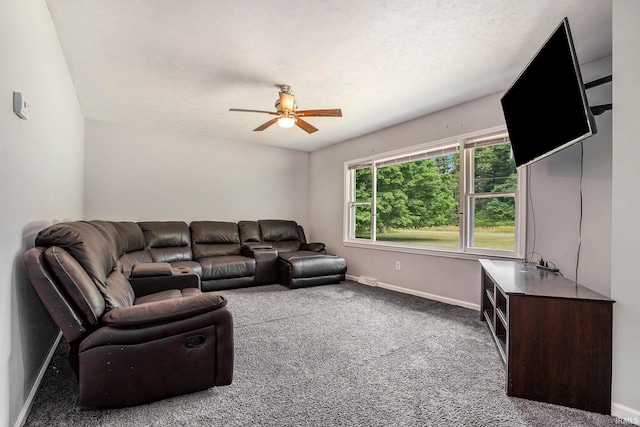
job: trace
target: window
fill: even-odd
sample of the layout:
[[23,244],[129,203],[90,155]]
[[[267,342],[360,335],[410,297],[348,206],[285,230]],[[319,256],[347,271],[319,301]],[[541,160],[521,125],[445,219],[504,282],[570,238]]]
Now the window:
[[424,145],[409,150],[346,163],[346,206],[345,241],[351,243],[412,249],[499,255],[519,257],[522,251],[524,225],[522,221],[524,206],[520,192],[525,176],[516,170],[507,133],[502,130]]

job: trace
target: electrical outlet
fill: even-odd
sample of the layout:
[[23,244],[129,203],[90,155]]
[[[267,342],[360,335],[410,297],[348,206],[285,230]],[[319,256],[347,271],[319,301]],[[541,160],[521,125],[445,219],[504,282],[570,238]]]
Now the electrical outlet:
[[13,107],[14,113],[24,120],[28,120],[30,113],[30,109],[28,101],[24,98],[21,92],[17,92],[13,91]]
[[401,269],[401,265],[400,261],[396,261],[396,271],[400,271]]

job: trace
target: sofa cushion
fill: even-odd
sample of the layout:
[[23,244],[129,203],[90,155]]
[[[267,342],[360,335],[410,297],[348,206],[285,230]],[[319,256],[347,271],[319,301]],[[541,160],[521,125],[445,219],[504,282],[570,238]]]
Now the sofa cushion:
[[260,233],[260,229],[256,221],[248,221],[238,221],[238,227],[241,244],[242,246],[252,243],[260,243],[262,242]]
[[255,259],[238,255],[229,255],[227,256],[219,256],[203,258],[198,261],[202,267],[202,280],[216,280],[232,278],[247,277],[254,276],[255,272]]
[[102,295],[94,283],[84,269],[80,265],[69,253],[57,246],[47,248],[44,252],[44,257],[51,272],[60,286],[62,291],[72,302],[76,309],[82,313],[89,324],[96,325],[105,310],[105,301]]
[[347,269],[346,261],[341,257],[334,255],[320,253],[308,251],[295,251],[279,254],[279,262],[285,262],[291,265],[291,274],[292,278],[302,278],[340,274],[345,274]]
[[127,307],[133,305],[135,298],[135,294],[130,284],[121,272],[112,272],[107,278],[107,291],[104,297],[106,304],[108,310]]
[[192,240],[193,256],[196,260],[207,257],[225,255],[235,255],[240,254],[240,240],[237,223],[231,222],[209,221],[193,221],[190,225],[191,236]]
[[145,263],[154,263],[150,253],[145,249],[126,253],[119,258],[120,270],[127,276],[131,271],[136,264]]
[[123,246],[123,252],[126,253],[143,250],[145,249],[145,241],[143,232],[139,225],[133,222],[113,222],[112,224],[118,232],[121,238]]
[[297,223],[293,221],[279,220],[260,220],[258,222],[263,241],[266,242],[291,241],[300,241]]
[[202,293],[198,288],[186,288],[184,289],[171,289],[158,292],[140,297],[134,300],[134,305],[146,304],[146,303],[162,301],[175,298],[179,298],[185,296],[198,295]]
[[124,252],[124,245],[123,240],[118,231],[111,222],[100,220],[86,221],[97,229],[103,236],[109,247],[112,253],[115,260],[117,260]]
[[301,242],[300,240],[298,226],[295,221],[277,220],[258,220],[263,242],[271,244],[276,249],[280,252],[286,252],[299,250]]
[[35,240],[36,246],[48,247],[58,246],[66,250],[86,271],[102,294],[106,294],[107,286],[106,279],[108,274],[114,270],[117,264],[113,254],[112,250],[106,242],[104,235],[97,229],[88,223],[79,221],[55,224],[39,232]]
[[177,261],[192,260],[191,243],[190,233],[188,225],[184,222],[178,221],[168,221],[164,222],[156,221],[140,222],[138,224],[142,229],[145,239],[146,245],[154,262],[170,262]]
[[191,295],[175,298],[169,298],[161,301],[151,302],[113,310],[103,316],[103,320],[106,325],[123,328],[130,327],[139,327],[148,326],[161,323],[167,323],[196,316],[200,314],[210,312],[225,306],[227,302],[225,298],[217,294],[207,293],[208,294]]

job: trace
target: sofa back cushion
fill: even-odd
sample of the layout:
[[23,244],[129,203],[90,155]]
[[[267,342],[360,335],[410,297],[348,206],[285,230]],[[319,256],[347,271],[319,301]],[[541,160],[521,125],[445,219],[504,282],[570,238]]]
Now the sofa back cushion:
[[207,257],[215,256],[234,255],[240,254],[240,238],[237,224],[233,222],[207,221],[193,221],[190,225],[191,236],[192,240],[193,256],[196,260]]
[[121,238],[123,246],[123,253],[126,253],[138,251],[146,249],[145,240],[143,232],[139,225],[133,222],[112,222],[112,224],[118,232]]
[[258,222],[263,242],[270,244],[280,252],[295,251],[299,249],[301,244],[299,235],[298,226],[295,221],[279,220],[260,220]]
[[144,249],[123,254],[119,259],[120,268],[119,271],[123,272],[127,277],[132,270],[134,265],[144,263],[153,263],[153,260],[148,250]]
[[113,254],[115,250],[113,246],[108,243],[104,236],[97,228],[86,222],[73,222],[61,223],[50,226],[38,233],[35,242],[36,246],[47,247],[58,246],[68,252],[83,268],[103,295],[107,293],[107,275],[115,269],[117,262]]
[[60,287],[58,279],[53,276],[44,257],[45,247],[35,247],[26,251],[23,256],[23,262],[27,276],[33,287],[55,322],[63,333],[67,342],[72,343],[87,332],[87,321],[73,304],[68,297]]
[[77,313],[81,314],[85,321],[92,325],[97,323],[105,311],[105,301],[103,296],[82,266],[67,252],[63,249],[56,246],[48,247],[44,252],[44,256],[49,270],[55,281],[55,285],[59,288],[70,306],[72,306]]
[[191,243],[189,228],[185,222],[177,221],[168,221],[164,222],[154,221],[149,222],[139,222],[138,224],[142,229],[147,247],[152,258],[153,262],[168,262],[192,260]]
[[238,222],[238,227],[241,245],[245,245],[253,243],[262,243],[261,235],[259,226],[257,221],[245,221],[247,220]]
[[118,231],[111,222],[99,220],[86,221],[97,229],[103,236],[113,256],[116,261],[124,252],[124,247],[123,240]]
[[106,304],[108,310],[115,308],[123,308],[133,305],[135,298],[134,292],[129,282],[121,272],[113,271],[107,278],[107,292],[104,296]]

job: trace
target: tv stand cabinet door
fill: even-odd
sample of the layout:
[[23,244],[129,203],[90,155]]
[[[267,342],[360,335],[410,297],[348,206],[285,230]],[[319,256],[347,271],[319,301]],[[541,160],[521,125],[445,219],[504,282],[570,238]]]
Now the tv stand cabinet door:
[[612,340],[612,302],[519,295],[509,295],[509,355],[507,369],[507,395],[513,396],[601,413],[610,414],[611,406]]

